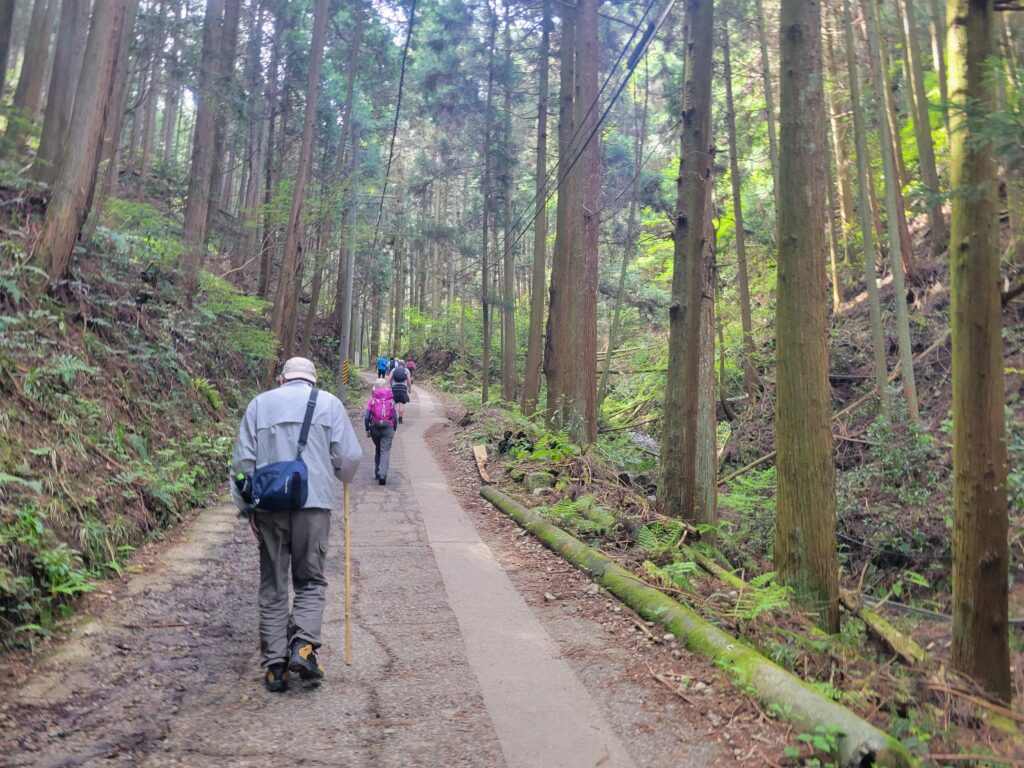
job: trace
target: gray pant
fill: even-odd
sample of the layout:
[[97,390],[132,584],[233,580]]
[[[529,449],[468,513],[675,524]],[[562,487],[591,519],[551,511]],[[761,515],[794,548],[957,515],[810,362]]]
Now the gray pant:
[[[294,512],[257,512],[256,520],[260,535],[260,561],[261,571],[259,592],[261,659],[264,666],[286,661],[291,640],[302,639],[319,648],[327,585],[325,570],[330,524],[330,509],[305,509]],[[292,606],[289,612],[289,578],[294,592]]]
[[395,433],[394,428],[389,424],[382,426],[370,425],[370,435],[375,447],[375,469],[378,477],[386,479],[388,475],[390,459],[390,454]]

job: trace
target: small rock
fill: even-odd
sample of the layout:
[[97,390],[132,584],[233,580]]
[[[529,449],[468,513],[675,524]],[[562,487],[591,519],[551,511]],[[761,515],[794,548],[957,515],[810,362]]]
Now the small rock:
[[671,642],[675,640],[675,635],[672,633],[665,633],[661,639],[665,642]]
[[622,610],[621,606],[613,606],[612,608],[613,612],[620,613]]
[[550,602],[555,601],[556,597],[552,594],[549,592],[545,592],[544,597],[545,601]]
[[551,488],[554,484],[555,477],[552,473],[544,471],[528,472],[523,478],[523,485],[531,493],[538,489],[545,488]]
[[655,622],[653,621],[646,621],[645,624],[647,627],[651,627],[655,626]]
[[698,681],[693,684],[692,688],[696,692],[700,692],[705,690],[708,686],[702,681]]
[[679,649],[674,649],[671,653],[672,658],[676,660],[682,659],[683,655],[682,651]]
[[597,596],[600,592],[600,587],[597,583],[593,583],[588,586],[583,590],[586,595]]
[[707,716],[713,727],[719,727],[722,722],[721,718],[714,712],[708,712]]

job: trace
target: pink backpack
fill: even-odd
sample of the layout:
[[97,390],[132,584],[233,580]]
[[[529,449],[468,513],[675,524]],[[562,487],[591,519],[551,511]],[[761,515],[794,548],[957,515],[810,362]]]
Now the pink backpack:
[[369,404],[370,418],[371,425],[378,425],[391,424],[393,420],[394,406],[394,401],[389,392],[382,392],[382,396],[377,396],[376,391]]

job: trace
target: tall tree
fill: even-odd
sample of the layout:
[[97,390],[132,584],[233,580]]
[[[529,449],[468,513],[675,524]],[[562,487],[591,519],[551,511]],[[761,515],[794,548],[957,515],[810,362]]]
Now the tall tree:
[[683,88],[682,135],[675,218],[672,296],[669,312],[669,357],[665,399],[661,460],[662,496],[668,514],[702,522],[711,511],[700,508],[698,493],[697,453],[706,447],[698,444],[702,304],[705,291],[705,251],[710,248],[711,221],[707,218],[709,197],[711,193],[714,149],[711,128],[711,83],[714,40],[712,0],[687,0],[684,12],[687,26],[685,76]]
[[171,15],[171,41],[164,64],[166,87],[164,101],[162,161],[166,172],[177,159],[175,153],[181,92],[182,70],[181,56],[182,20],[180,14],[185,14],[186,3],[180,0],[177,11],[179,16]]
[[10,45],[13,25],[15,6],[15,0],[0,0],[0,97],[2,97],[5,89],[9,59]]
[[1011,695],[1008,636],[1008,508],[1001,309],[999,285],[999,208],[995,167],[990,144],[980,137],[967,109],[969,102],[990,113],[998,108],[987,62],[993,54],[994,13],[992,0],[948,0],[949,31],[948,40],[950,87],[952,103],[951,185],[953,193],[951,229],[951,295],[953,418],[953,664],[957,669],[979,680],[991,693],[1008,702]]
[[[105,120],[104,132],[100,154],[99,178],[95,186],[94,197],[91,207],[93,211],[101,211],[106,200],[114,191],[118,177],[118,157],[121,135],[126,118],[129,93],[130,53],[132,38],[139,6],[139,0],[129,0],[124,25],[125,33],[121,37],[116,69],[108,114]],[[92,215],[87,222],[84,231],[85,240],[91,240],[98,222],[98,216]]]
[[548,309],[543,365],[547,388],[547,410],[549,423],[560,427],[565,420],[567,379],[570,374],[569,327],[571,304],[570,282],[571,277],[571,256],[577,223],[572,214],[575,196],[576,174],[570,170],[574,128],[576,6],[562,6],[559,63],[560,68],[558,142],[556,231],[552,254]]
[[857,177],[859,196],[857,210],[864,249],[863,258],[866,288],[868,295],[872,340],[875,384],[880,402],[880,410],[884,417],[889,415],[888,375],[885,340],[882,329],[880,300],[877,282],[876,251],[869,193],[871,182],[868,171],[868,156],[864,116],[861,106],[860,86],[854,42],[852,13],[849,0],[843,0],[843,26],[845,34],[846,58],[851,107],[854,123],[855,148],[857,163]]
[[850,176],[850,163],[847,151],[847,133],[844,119],[845,109],[840,96],[840,82],[835,54],[833,36],[834,30],[826,28],[823,32],[824,42],[824,62],[830,83],[826,87],[829,111],[831,147],[835,163],[835,175],[838,186],[844,256],[847,263],[850,258],[849,238],[854,224],[854,207]]
[[754,362],[754,347],[746,247],[746,240],[743,217],[740,173],[739,168],[735,112],[732,81],[732,72],[728,24],[726,20],[723,31],[723,52],[725,85],[726,91],[727,122],[730,156],[730,172],[732,191],[734,227],[737,262],[737,272],[743,342],[743,367],[746,390],[751,402],[758,391],[758,377]]
[[286,233],[283,265],[273,310],[271,329],[277,338],[284,357],[290,357],[294,340],[293,334],[286,334],[286,328],[294,323],[297,310],[295,299],[302,232],[302,218],[311,163],[324,48],[329,12],[329,0],[316,0],[310,48],[310,56],[301,147],[294,185],[293,197]]
[[625,297],[628,269],[637,246],[636,236],[640,189],[640,178],[643,161],[647,130],[647,119],[650,85],[646,72],[646,57],[645,60],[645,78],[642,108],[637,102],[635,81],[632,82],[635,119],[633,165],[633,173],[624,247],[612,320],[608,336],[608,343],[599,385],[597,405],[599,412],[606,397],[612,359],[619,339],[621,312]]
[[885,182],[886,207],[890,262],[893,279],[893,288],[897,319],[897,333],[903,390],[910,419],[915,423],[920,421],[909,326],[909,312],[907,307],[903,263],[899,256],[902,250],[899,221],[902,205],[899,194],[900,182],[890,141],[891,129],[890,119],[882,97],[886,92],[882,53],[880,46],[880,30],[874,0],[864,0],[863,5],[866,12],[866,24],[870,53],[872,81],[876,100],[876,117],[878,121]]
[[227,142],[228,118],[234,111],[236,101],[235,86],[235,66],[237,50],[241,0],[225,0],[223,20],[220,31],[219,58],[216,69],[216,81],[214,92],[217,103],[214,113],[213,152],[209,200],[208,222],[212,222],[221,207],[224,172],[224,153]]
[[517,382],[516,370],[517,346],[515,315],[516,309],[515,282],[515,251],[513,244],[512,216],[514,159],[512,144],[512,122],[513,56],[511,30],[511,6],[509,0],[504,0],[503,40],[505,51],[503,95],[504,127],[503,135],[502,168],[503,224],[504,231],[503,244],[502,331],[502,398],[507,401],[515,401]]
[[[22,111],[22,117],[28,120],[34,120],[39,112],[43,97],[43,90],[52,34],[53,21],[59,0],[35,0],[30,20],[23,62],[13,99],[13,107]],[[13,130],[16,134],[20,134],[20,126],[11,122],[8,128],[9,133]]]
[[69,0],[62,3],[55,52],[47,98],[40,144],[32,169],[32,178],[50,185],[55,176],[71,115],[78,76],[81,70],[89,24],[89,2],[76,2]]
[[576,91],[574,124],[578,129],[582,145],[579,151],[578,176],[578,205],[571,214],[576,217],[579,236],[573,240],[570,291],[570,310],[572,342],[570,348],[568,384],[569,433],[578,444],[594,443],[597,436],[596,376],[579,374],[594,371],[596,356],[596,311],[598,287],[598,254],[600,231],[601,185],[601,149],[598,119],[600,108],[598,84],[599,62],[598,0],[579,0],[577,11],[576,46]]
[[[355,173],[355,141],[352,146],[352,165],[350,170],[344,165],[346,140],[352,129],[355,86],[362,42],[363,19],[364,15],[360,3],[354,8],[355,22],[346,69],[346,93],[342,116],[343,133],[338,162],[339,175],[347,171]],[[340,333],[345,320],[351,313],[351,307],[347,307],[344,302],[346,285],[353,260],[349,257],[348,242],[351,238],[343,238],[339,253],[339,265],[333,314],[334,322]],[[353,186],[350,193],[350,206],[356,206],[355,187]],[[354,212],[350,221],[355,222]]]
[[927,207],[931,232],[931,248],[934,256],[945,248],[948,236],[942,210],[942,201],[939,195],[939,182],[929,115],[929,103],[925,85],[920,43],[920,36],[913,8],[906,0],[895,0],[902,20],[903,40],[909,65],[908,72],[911,88],[912,104],[914,109],[913,120],[921,181],[925,189]]
[[487,44],[488,56],[487,79],[483,135],[484,167],[481,181],[482,213],[481,268],[481,296],[483,339],[481,398],[484,403],[488,402],[489,396],[490,365],[491,357],[491,291],[489,266],[492,187],[492,156],[491,147],[493,123],[494,64],[497,27],[497,14],[491,4],[491,0],[486,0],[488,32]]
[[213,166],[215,115],[218,103],[216,88],[219,81],[220,43],[224,5],[224,0],[207,0],[203,31],[194,136],[184,219],[184,242],[183,265],[184,277],[182,295],[186,303],[191,302],[199,283],[199,272],[205,259],[210,194]]
[[267,138],[264,168],[262,236],[260,242],[260,258],[257,293],[263,298],[269,298],[273,256],[275,249],[275,232],[272,222],[271,204],[276,183],[275,168],[275,128],[277,124],[279,101],[279,76],[282,53],[282,42],[285,29],[284,20],[275,13],[274,33],[264,95],[265,104],[268,112],[267,125]]
[[74,245],[88,214],[93,187],[95,183],[104,128],[111,102],[111,95],[125,28],[128,0],[96,0],[93,11],[83,64],[76,91],[72,120],[75,130],[69,132],[41,232],[35,246],[35,257],[46,269],[52,282],[62,279],[69,269]]
[[836,509],[828,365],[823,206],[827,144],[822,73],[820,4],[814,0],[782,0],[780,38],[780,157],[778,207],[778,272],[776,333],[777,375],[776,432],[778,484],[774,558],[781,582],[794,588],[798,602],[818,615],[819,623],[829,632],[839,631],[838,566],[835,543]]
[[540,209],[534,222],[533,261],[530,300],[530,315],[524,380],[522,393],[521,410],[524,415],[532,415],[536,409],[538,401],[543,349],[546,267],[547,215],[546,207],[547,187],[547,133],[549,82],[550,35],[552,26],[551,15],[551,0],[543,0],[541,39],[538,57],[538,75],[537,136],[535,170],[535,200]]
[[940,0],[929,0],[929,28],[932,48],[933,66],[940,93],[940,104],[945,131],[948,140],[951,134],[949,110],[948,105],[948,82],[945,61],[945,46],[946,26],[945,8]]
[[761,70],[766,108],[766,120],[769,142],[769,155],[773,180],[773,193],[778,194],[779,178],[778,174],[779,160],[778,141],[776,137],[776,120],[769,54],[768,49],[768,33],[764,9],[764,0],[756,0],[758,36],[761,58]]

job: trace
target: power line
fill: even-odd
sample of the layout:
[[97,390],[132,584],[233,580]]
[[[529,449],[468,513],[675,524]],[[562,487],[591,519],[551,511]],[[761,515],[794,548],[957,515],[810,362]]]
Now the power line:
[[[544,195],[542,203],[536,206],[533,215],[512,241],[507,238],[502,257],[503,258],[517,245],[555,194],[581,157],[591,141],[603,124],[607,116],[631,78],[647,46],[655,34],[661,27],[676,0],[669,0],[657,22],[650,22],[628,61],[626,74],[583,144],[558,179],[556,185]],[[525,214],[534,203],[532,201],[512,226],[517,226]],[[654,3],[650,0],[642,18],[645,18]],[[591,108],[595,106],[600,97],[600,93]],[[629,44],[628,43],[618,60],[622,57]],[[546,182],[541,192],[547,188]],[[536,202],[539,193],[533,200]],[[585,116],[581,123],[585,123]],[[485,249],[485,259],[487,254]]]
[[[641,16],[635,28],[616,58],[598,93],[576,126],[574,131],[566,145],[566,154],[571,154],[574,145],[591,113],[598,105],[603,94],[614,76],[619,65],[635,39],[652,8],[655,0],[648,0]],[[563,163],[562,157],[549,171],[532,199],[508,228],[514,230],[523,220],[529,210],[538,203],[539,199],[544,198],[544,206],[550,198],[547,193],[552,176],[558,172]],[[531,225],[543,208],[539,207],[535,211],[527,226]],[[627,72],[626,83],[632,71],[631,67]],[[557,188],[564,179],[564,175],[558,182]],[[589,137],[583,148],[584,150],[589,143]],[[488,256],[485,243],[485,257]],[[648,35],[649,30],[643,34]],[[507,254],[508,248],[503,252]]]
[[394,157],[394,149],[401,107],[408,53],[414,28],[417,0],[411,0],[407,35],[403,50],[401,61],[400,76],[396,107],[385,175],[371,249],[371,253],[375,252],[390,173]]

